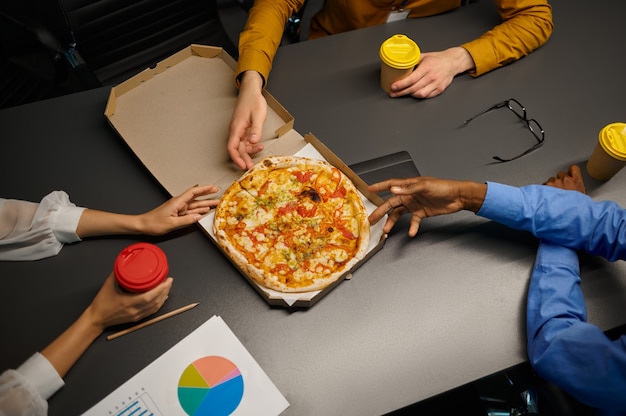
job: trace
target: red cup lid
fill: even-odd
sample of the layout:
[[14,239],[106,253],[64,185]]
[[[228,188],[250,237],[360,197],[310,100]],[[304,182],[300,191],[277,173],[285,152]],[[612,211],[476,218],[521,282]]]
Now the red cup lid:
[[149,290],[155,287],[165,279],[169,273],[169,269],[165,253],[158,246],[148,243],[136,243],[127,247],[120,252],[117,257],[114,264],[114,272],[118,282],[124,289],[136,292],[141,292]]

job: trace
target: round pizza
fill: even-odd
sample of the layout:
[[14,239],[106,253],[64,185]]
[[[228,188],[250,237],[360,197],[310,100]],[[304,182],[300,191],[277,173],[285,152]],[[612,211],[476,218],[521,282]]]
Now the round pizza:
[[213,227],[217,242],[236,264],[255,281],[268,288],[283,292],[304,292],[322,289],[337,280],[354,266],[365,254],[368,248],[370,227],[363,201],[352,181],[338,169],[324,161],[294,156],[272,156],[261,160],[225,191],[216,209]]

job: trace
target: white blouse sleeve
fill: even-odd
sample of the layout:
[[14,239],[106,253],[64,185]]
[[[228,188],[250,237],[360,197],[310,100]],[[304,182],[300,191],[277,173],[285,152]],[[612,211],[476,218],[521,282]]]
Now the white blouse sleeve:
[[36,353],[16,370],[7,370],[0,375],[0,416],[46,416],[48,407],[47,399],[65,384],[49,361],[41,353]]
[[39,204],[27,201],[0,199],[0,260],[35,260],[56,255],[61,249],[65,243],[80,241],[76,229],[81,215],[85,208],[77,207],[69,200],[69,196],[64,191],[54,191],[43,198]]

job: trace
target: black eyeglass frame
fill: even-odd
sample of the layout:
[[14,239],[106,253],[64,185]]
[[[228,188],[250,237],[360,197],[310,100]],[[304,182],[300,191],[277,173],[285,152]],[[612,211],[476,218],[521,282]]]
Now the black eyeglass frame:
[[[464,121],[464,125],[469,124],[472,120],[493,110],[501,108],[505,106],[526,123],[526,125],[538,142],[523,152],[511,158],[504,158],[497,156],[493,156],[492,158],[500,162],[508,162],[522,157],[532,152],[542,146],[545,140],[545,132],[539,123],[536,119],[528,119],[525,106],[523,106],[517,99],[511,98],[498,103],[486,109],[472,117]],[[511,105],[511,101],[515,103],[522,109],[523,114],[519,114]],[[531,123],[534,123],[539,128],[539,132],[534,130]]]

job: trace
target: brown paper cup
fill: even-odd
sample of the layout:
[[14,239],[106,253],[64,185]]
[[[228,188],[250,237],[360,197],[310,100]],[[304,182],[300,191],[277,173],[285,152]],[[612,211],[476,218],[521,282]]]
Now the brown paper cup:
[[626,165],[626,156],[623,151],[626,141],[626,136],[622,134],[623,130],[626,125],[623,123],[614,123],[607,126],[600,131],[598,143],[596,145],[593,152],[586,165],[586,169],[589,175],[593,178],[600,181],[606,181],[610,179]]
[[597,180],[606,181],[612,178],[626,163],[625,161],[618,160],[607,154],[601,145],[598,142],[586,166],[586,170],[591,177]]
[[399,69],[391,67],[383,62],[381,62],[381,88],[388,93],[391,91],[391,86],[394,82],[404,78],[411,74],[414,68],[403,69]]
[[419,47],[413,40],[402,34],[396,34],[385,40],[381,45],[379,51],[379,55],[381,60],[380,83],[383,90],[388,93],[391,91],[391,86],[394,82],[404,78],[411,74],[411,73],[419,61],[421,53]]

